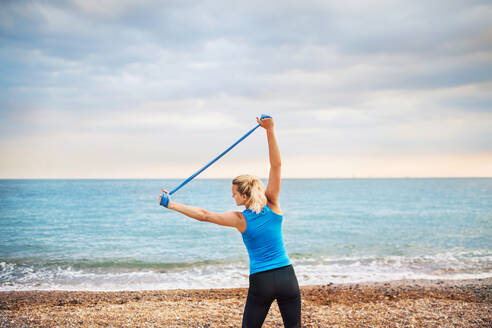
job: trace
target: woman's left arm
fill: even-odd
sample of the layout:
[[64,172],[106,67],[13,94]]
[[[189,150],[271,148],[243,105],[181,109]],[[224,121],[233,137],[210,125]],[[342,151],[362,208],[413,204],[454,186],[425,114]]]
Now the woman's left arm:
[[264,119],[260,121],[257,117],[257,122],[266,130],[269,153],[270,167],[269,177],[267,186],[265,192],[265,194],[271,206],[272,206],[278,211],[280,211],[279,201],[278,201],[280,192],[281,184],[281,157],[279,148],[278,143],[275,136],[273,119],[269,118]]

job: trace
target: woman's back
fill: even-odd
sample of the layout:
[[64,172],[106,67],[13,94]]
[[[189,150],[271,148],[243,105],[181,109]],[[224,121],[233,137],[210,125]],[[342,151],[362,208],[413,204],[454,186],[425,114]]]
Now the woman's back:
[[285,250],[283,242],[281,226],[284,217],[272,211],[268,205],[265,205],[263,209],[260,213],[256,213],[248,209],[242,212],[247,223],[246,229],[242,234],[243,241],[248,251],[250,263],[250,274],[268,270],[289,265],[290,261]]

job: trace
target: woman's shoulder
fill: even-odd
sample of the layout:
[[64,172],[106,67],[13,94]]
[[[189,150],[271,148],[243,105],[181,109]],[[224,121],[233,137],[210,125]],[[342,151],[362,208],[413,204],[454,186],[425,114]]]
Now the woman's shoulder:
[[280,204],[275,204],[268,201],[267,204],[268,208],[274,213],[281,216],[283,214],[279,205]]

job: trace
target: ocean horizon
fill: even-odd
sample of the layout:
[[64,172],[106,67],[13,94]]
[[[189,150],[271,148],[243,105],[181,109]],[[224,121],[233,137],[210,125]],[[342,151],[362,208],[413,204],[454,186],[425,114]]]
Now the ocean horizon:
[[[170,190],[178,185],[183,179],[83,179],[0,179],[0,291],[21,290],[136,290],[190,288],[227,288],[248,286],[248,257],[239,232],[235,229],[197,221],[159,206],[157,202],[161,187]],[[357,177],[353,178],[283,178],[280,202],[284,214],[283,231],[285,246],[301,285],[413,279],[463,279],[492,277],[492,178],[386,178]],[[215,179],[203,178],[192,181],[171,197],[176,201],[218,212],[244,209],[236,206],[231,196],[231,179]]]

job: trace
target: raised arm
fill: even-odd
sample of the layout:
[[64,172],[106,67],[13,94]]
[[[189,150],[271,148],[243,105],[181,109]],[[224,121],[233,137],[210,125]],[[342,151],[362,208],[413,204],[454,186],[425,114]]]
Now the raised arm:
[[[233,227],[237,229],[242,233],[245,229],[245,222],[241,212],[233,212],[235,211],[221,213],[211,212],[202,208],[187,205],[176,202],[169,199],[168,201],[167,208],[183,214],[198,221],[214,223],[219,225]],[[159,195],[159,203],[161,203],[161,199],[162,195]],[[163,189],[163,192],[167,193],[167,191]]]
[[268,182],[265,193],[270,206],[275,212],[280,212],[279,200],[279,196],[281,187],[281,159],[279,147],[275,136],[274,127],[274,123],[272,119],[266,118],[260,121],[257,117],[257,120],[266,131],[269,151],[270,169]]

